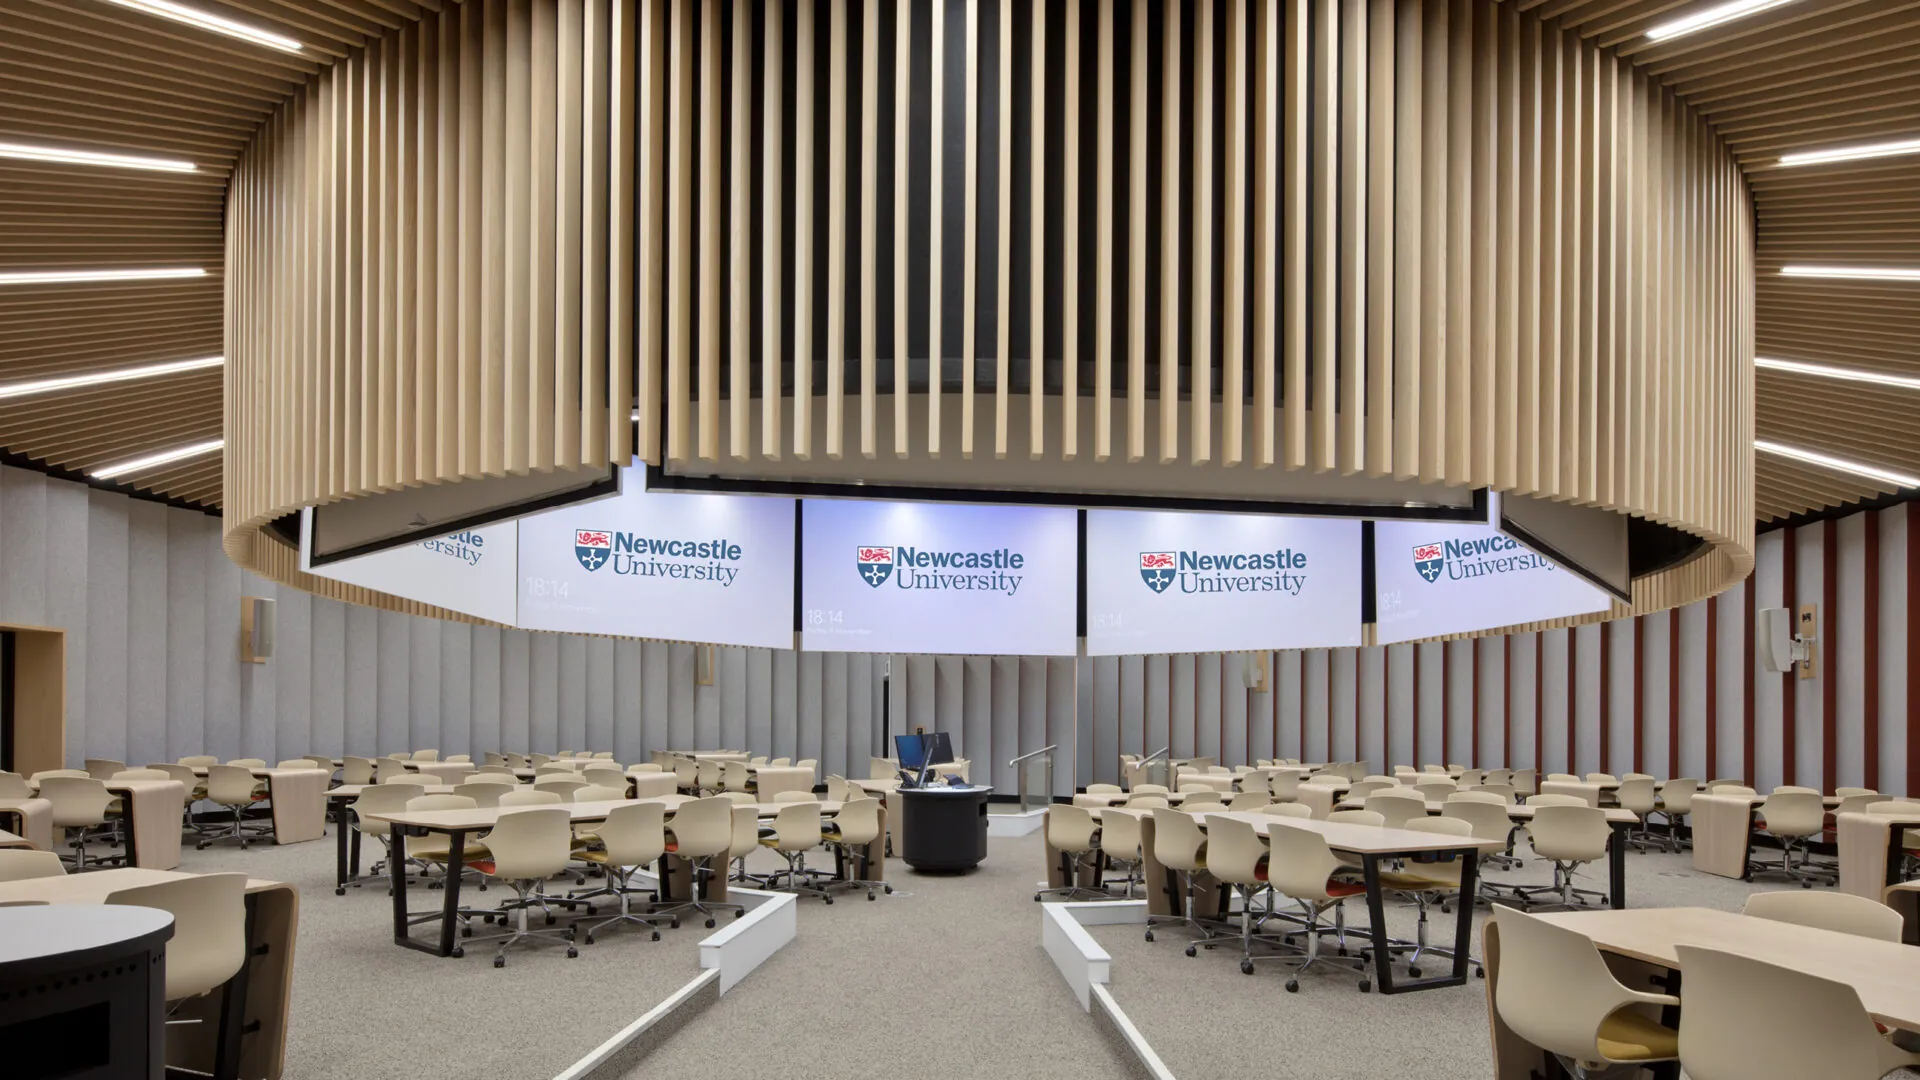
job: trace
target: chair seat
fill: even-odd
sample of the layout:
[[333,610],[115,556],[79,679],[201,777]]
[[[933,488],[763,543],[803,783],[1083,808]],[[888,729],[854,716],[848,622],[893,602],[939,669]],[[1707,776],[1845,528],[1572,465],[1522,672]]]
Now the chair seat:
[[1326,891],[1330,897],[1339,898],[1363,894],[1367,891],[1364,883],[1335,877],[1329,879],[1326,885]]
[[[424,860],[442,863],[450,861],[451,852],[450,847],[426,847],[410,846],[407,855]],[[490,856],[490,850],[483,844],[470,842],[464,845],[461,862],[470,864]]]
[[1602,1021],[1596,1036],[1597,1047],[1609,1061],[1651,1061],[1677,1058],[1679,1048],[1679,1031],[1664,1026],[1634,1009],[1622,1009],[1609,1015]]
[[1384,871],[1378,876],[1383,888],[1406,892],[1424,892],[1436,890],[1454,890],[1458,888],[1458,882],[1451,880],[1442,880],[1415,873]]

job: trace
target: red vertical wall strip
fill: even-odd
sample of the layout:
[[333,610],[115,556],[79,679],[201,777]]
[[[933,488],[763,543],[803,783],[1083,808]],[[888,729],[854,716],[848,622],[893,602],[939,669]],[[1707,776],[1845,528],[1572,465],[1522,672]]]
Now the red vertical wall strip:
[[1744,644],[1742,652],[1744,677],[1742,694],[1743,708],[1742,781],[1750,786],[1756,782],[1755,755],[1756,722],[1755,717],[1756,678],[1755,665],[1755,626],[1757,607],[1757,589],[1755,574],[1750,573],[1744,587],[1745,615],[1743,632]]
[[1701,780],[1714,778],[1718,771],[1717,751],[1718,707],[1718,634],[1717,619],[1718,597],[1706,601],[1706,629],[1704,654],[1705,684],[1705,753]]
[[1645,741],[1644,690],[1646,684],[1644,674],[1644,618],[1636,616],[1633,620],[1632,657],[1632,679],[1631,722],[1629,734],[1630,744],[1625,755],[1628,765],[1626,771],[1641,772],[1642,747]]
[[1614,768],[1610,734],[1612,701],[1610,692],[1609,649],[1610,632],[1608,624],[1602,622],[1598,627],[1598,715],[1600,758],[1599,772],[1611,774]]
[[[1797,702],[1796,683],[1799,677],[1797,671],[1781,675],[1781,784],[1797,785]],[[1793,527],[1783,528],[1782,581],[1782,605],[1786,610],[1790,625],[1797,631],[1797,529]]]
[[1306,651],[1300,651],[1299,656],[1299,663],[1297,684],[1298,694],[1298,707],[1296,728],[1297,746],[1301,761],[1308,761],[1305,737],[1306,732],[1308,664]]
[[1420,754],[1420,647],[1417,643],[1410,646],[1412,663],[1411,680],[1411,727],[1412,736],[1410,741],[1412,764],[1417,767],[1420,763],[1418,759]]
[[1681,681],[1681,608],[1669,611],[1669,647],[1667,667],[1668,700],[1667,723],[1667,760],[1665,776],[1672,777],[1682,775],[1681,762],[1680,687]]
[[1544,631],[1535,631],[1534,638],[1536,646],[1534,662],[1535,682],[1533,701],[1534,738],[1533,747],[1532,764],[1536,771],[1540,771],[1544,762],[1543,741],[1543,726],[1544,704],[1543,690],[1544,684]]
[[1838,632],[1840,624],[1838,602],[1838,548],[1837,521],[1830,518],[1824,522],[1822,537],[1822,599],[1818,632],[1822,647],[1820,674],[1821,690],[1822,792],[1831,793],[1836,786],[1837,766],[1837,742]]
[[1480,673],[1479,638],[1472,638],[1470,642],[1471,684],[1470,743],[1469,752],[1464,763],[1470,767],[1478,767],[1482,764],[1479,759],[1480,737]]
[[1920,671],[1920,503],[1908,502],[1907,507],[1906,564],[1907,620],[1905,683],[1906,689],[1906,773],[1905,792],[1911,797],[1920,792],[1920,738],[1915,738],[1916,718],[1920,716],[1920,693],[1916,693],[1915,671]]
[[1433,763],[1445,765],[1448,761],[1450,744],[1449,739],[1450,728],[1449,719],[1449,670],[1450,666],[1449,643],[1442,640],[1439,644],[1440,657],[1438,693],[1439,719],[1438,753]]
[[1502,746],[1501,767],[1511,769],[1514,764],[1512,758],[1512,724],[1513,718],[1511,704],[1513,681],[1511,669],[1511,635],[1502,635],[1503,647],[1502,676],[1503,681],[1502,702]]
[[1567,693],[1562,771],[1573,773],[1576,756],[1577,700],[1577,627],[1569,627],[1566,631],[1565,663],[1564,672]]
[[1879,568],[1880,552],[1879,511],[1868,511],[1864,520],[1863,629],[1863,758],[1862,785],[1877,790],[1880,782],[1879,702]]

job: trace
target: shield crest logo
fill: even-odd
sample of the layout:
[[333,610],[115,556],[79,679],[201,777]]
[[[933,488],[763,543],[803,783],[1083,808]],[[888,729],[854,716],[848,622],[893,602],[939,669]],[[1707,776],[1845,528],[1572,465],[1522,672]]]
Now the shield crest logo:
[[1139,554],[1139,572],[1144,583],[1156,593],[1163,593],[1172,583],[1175,575],[1176,555],[1171,552],[1144,552]]
[[863,546],[857,548],[857,569],[861,576],[870,586],[877,588],[887,580],[891,573],[894,563],[894,548],[890,546]]
[[576,558],[587,571],[596,571],[609,560],[611,555],[611,533],[603,531],[575,530],[575,550]]
[[1438,544],[1417,545],[1413,550],[1414,567],[1423,579],[1429,583],[1436,581],[1441,574],[1444,566],[1443,546]]

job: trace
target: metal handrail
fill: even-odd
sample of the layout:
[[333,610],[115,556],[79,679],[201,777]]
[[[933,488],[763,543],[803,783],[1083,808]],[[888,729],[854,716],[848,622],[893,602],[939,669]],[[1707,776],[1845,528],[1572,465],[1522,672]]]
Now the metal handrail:
[[1057,744],[1051,744],[1047,746],[1012,759],[1009,763],[1010,768],[1018,765],[1022,762],[1040,755],[1057,749]]
[[1170,745],[1144,758],[1140,763],[1142,766],[1148,764],[1169,754],[1170,750]]

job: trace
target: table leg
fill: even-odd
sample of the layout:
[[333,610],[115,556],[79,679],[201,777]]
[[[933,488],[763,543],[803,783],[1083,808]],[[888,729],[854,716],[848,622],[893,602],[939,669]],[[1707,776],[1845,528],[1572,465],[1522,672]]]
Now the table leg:
[[1616,823],[1609,855],[1609,901],[1611,909],[1620,910],[1626,908],[1626,889],[1627,841],[1632,825],[1625,823]]
[[1381,994],[1397,993],[1393,978],[1391,949],[1387,931],[1383,894],[1379,873],[1379,857],[1371,854],[1363,854],[1362,859],[1371,935],[1376,987]]
[[1884,871],[1885,885],[1890,886],[1900,883],[1903,879],[1901,875],[1905,855],[1904,842],[1905,826],[1893,824],[1888,827],[1888,844]]
[[216,1080],[235,1080],[239,1076],[241,1041],[246,1025],[246,1006],[250,969],[255,949],[254,941],[255,903],[250,896],[245,906],[245,929],[246,957],[233,977],[222,986],[213,1075]]
[[349,848],[349,837],[348,816],[351,812],[345,800],[333,800],[336,838],[336,896],[344,895],[348,876]]
[[[362,845],[362,835],[358,829],[351,829],[349,867],[350,878],[356,878],[360,876],[362,861],[361,857]],[[350,816],[347,820],[351,820]]]
[[393,935],[395,943],[406,947],[423,948],[411,939],[409,933],[409,918],[406,895],[406,842],[404,829],[398,826],[391,826],[389,832],[388,868],[392,903]]
[[1461,864],[1460,889],[1456,903],[1456,931],[1454,941],[1452,981],[1463,985],[1467,979],[1473,931],[1474,898],[1477,894],[1477,868],[1479,853],[1476,849],[1452,853]]
[[466,832],[457,830],[450,833],[449,844],[449,858],[445,880],[438,954],[444,957],[454,955],[456,948],[456,936],[459,920],[459,893],[464,870],[463,856]]

